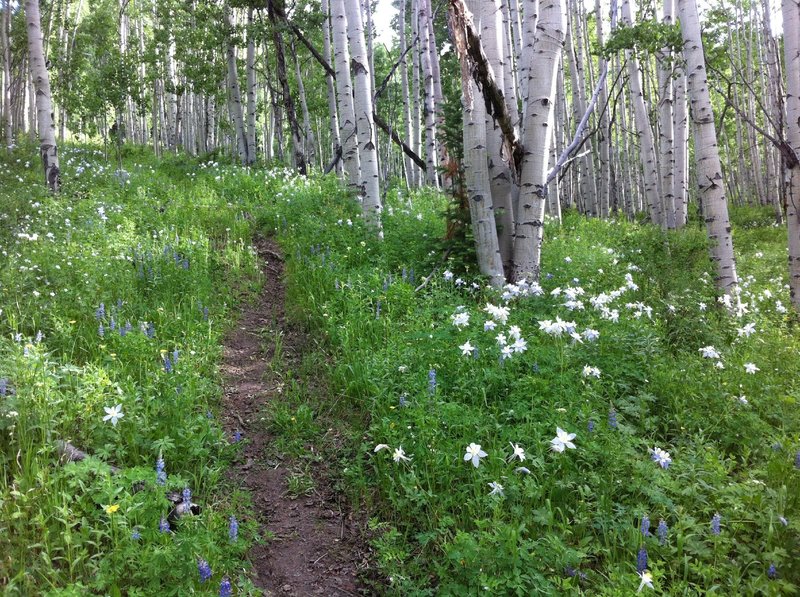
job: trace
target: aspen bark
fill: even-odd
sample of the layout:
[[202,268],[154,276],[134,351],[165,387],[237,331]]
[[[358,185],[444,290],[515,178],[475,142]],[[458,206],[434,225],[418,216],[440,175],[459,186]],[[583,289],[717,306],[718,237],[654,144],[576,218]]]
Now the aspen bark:
[[[520,195],[518,212],[516,216],[514,255],[514,276],[516,280],[526,279],[538,280],[541,266],[541,247],[543,235],[547,169],[553,124],[553,111],[556,93],[555,86],[565,37],[566,19],[566,8],[563,0],[543,0],[540,7],[534,47],[524,46],[528,52],[533,51],[535,55],[529,58],[528,85],[522,89],[526,92],[523,141],[524,149],[520,181]],[[524,17],[526,22],[533,16],[526,13]]]
[[[373,116],[372,86],[362,21],[359,9],[359,0],[345,0],[348,34],[351,50],[351,74],[353,78],[355,118],[359,144],[359,156],[361,167],[362,209],[368,228],[381,239],[383,235],[381,223],[381,203],[378,160],[376,144],[376,133]],[[334,0],[335,4],[341,0]]]
[[230,8],[226,5],[223,10],[225,27],[227,31],[226,38],[226,46],[228,93],[228,105],[231,119],[233,123],[237,144],[239,158],[243,164],[249,164],[248,150],[240,88],[238,78],[236,48],[233,44],[231,38],[233,27],[231,19]]
[[347,37],[347,21],[344,0],[331,0],[331,13],[333,28],[334,59],[336,76],[336,85],[339,111],[340,127],[340,137],[342,141],[344,168],[347,174],[348,183],[351,188],[358,188],[361,183],[361,171],[352,84],[350,69],[350,54]]
[[254,12],[253,8],[248,8],[247,19],[248,26],[247,31],[246,77],[247,87],[247,119],[246,126],[247,164],[251,165],[255,163],[257,154],[256,143],[256,123],[257,85],[255,63],[255,47]]
[[786,216],[788,229],[789,267],[789,279],[791,303],[797,311],[800,311],[800,166],[797,161],[800,156],[800,3],[796,0],[782,0],[784,35],[785,68],[787,74],[786,97],[787,129],[787,139],[793,153],[794,160],[786,164],[790,176],[788,188]]
[[431,62],[430,39],[428,32],[427,0],[418,0],[419,7],[417,15],[420,39],[420,59],[422,75],[424,127],[425,125],[426,183],[439,189],[438,162],[436,130],[436,114],[435,95],[433,71]]
[[716,135],[714,117],[710,100],[696,0],[679,0],[681,27],[684,43],[683,53],[685,59],[695,143],[694,148],[699,194],[708,236],[712,243],[711,258],[717,269],[716,283],[719,290],[729,295],[736,293],[738,283],[731,231]]
[[52,192],[58,192],[60,185],[60,175],[59,160],[55,135],[55,128],[49,78],[43,51],[39,4],[38,0],[26,0],[25,4],[30,70],[36,93],[36,112],[38,124],[41,157],[44,170],[44,176],[46,183]]
[[686,79],[685,74],[682,69],[675,80],[673,104],[674,158],[675,167],[673,185],[675,212],[675,222],[676,228],[681,229],[686,225],[688,218],[688,191],[689,153],[688,148],[689,128],[686,98]]
[[[659,190],[658,168],[653,135],[643,91],[642,75],[638,60],[630,51],[626,51],[628,62],[630,97],[634,110],[634,118],[637,134],[639,138],[641,162],[644,176],[644,193],[651,219],[653,224],[666,228],[666,221],[663,215],[662,199]],[[622,15],[623,23],[629,26],[633,23],[634,9],[631,5],[634,0],[623,0],[622,7]]]
[[5,142],[8,152],[13,144],[12,111],[13,112],[10,92],[11,86],[11,55],[10,32],[10,0],[5,0],[2,22],[0,22],[0,34],[2,35],[3,55],[4,62],[2,95],[3,97],[3,121]]
[[[411,104],[409,92],[408,69],[406,58],[407,54],[406,21],[408,0],[400,0],[399,27],[399,43],[401,58],[400,68],[401,86],[402,97],[405,98],[402,107],[404,129],[406,142],[413,147],[411,109]],[[414,187],[414,166],[413,162],[409,156],[404,155],[404,163],[405,177],[407,188]]]
[[[670,48],[662,48],[657,55],[658,70],[659,102],[659,141],[661,192],[663,202],[665,226],[669,229],[676,229],[674,181],[675,161],[674,142],[672,58]],[[674,0],[663,0],[663,10],[662,23],[668,26],[673,23]]]
[[[339,121],[336,102],[336,96],[334,79],[330,74],[326,73],[326,79],[330,133],[330,140],[332,147],[332,155],[339,151],[341,144],[339,133]],[[328,0],[322,0],[322,9],[324,17],[323,28],[323,54],[326,60],[335,65],[331,53],[331,43],[330,10]],[[336,171],[339,174],[342,170],[341,161],[337,162]]]

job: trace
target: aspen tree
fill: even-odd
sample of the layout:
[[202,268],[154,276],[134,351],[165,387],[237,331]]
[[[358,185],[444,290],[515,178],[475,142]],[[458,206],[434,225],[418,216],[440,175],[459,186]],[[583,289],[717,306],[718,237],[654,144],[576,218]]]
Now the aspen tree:
[[788,143],[793,156],[786,160],[789,174],[789,187],[787,193],[786,215],[788,230],[790,298],[795,310],[800,311],[800,165],[797,161],[800,157],[800,3],[796,0],[782,0],[785,63],[787,76],[786,97],[787,131]]

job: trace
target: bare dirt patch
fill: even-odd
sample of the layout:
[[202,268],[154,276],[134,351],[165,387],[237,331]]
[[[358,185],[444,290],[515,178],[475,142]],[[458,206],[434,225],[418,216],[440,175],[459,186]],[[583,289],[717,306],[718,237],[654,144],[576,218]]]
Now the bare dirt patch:
[[231,481],[251,493],[253,505],[265,541],[250,551],[253,582],[268,595],[306,596],[311,595],[361,595],[366,591],[358,581],[358,573],[364,569],[363,547],[359,541],[358,528],[340,496],[334,491],[330,477],[323,463],[312,464],[313,490],[293,500],[287,492],[287,481],[295,462],[274,453],[272,437],[263,418],[266,405],[282,399],[280,373],[272,370],[270,365],[275,348],[269,338],[282,337],[281,354],[287,367],[300,361],[307,338],[303,331],[286,319],[282,260],[278,245],[269,239],[260,239],[256,243],[266,281],[258,299],[244,308],[236,326],[226,338],[222,371],[224,378],[223,419],[226,430],[232,435],[238,430],[242,434],[243,450],[230,472]]

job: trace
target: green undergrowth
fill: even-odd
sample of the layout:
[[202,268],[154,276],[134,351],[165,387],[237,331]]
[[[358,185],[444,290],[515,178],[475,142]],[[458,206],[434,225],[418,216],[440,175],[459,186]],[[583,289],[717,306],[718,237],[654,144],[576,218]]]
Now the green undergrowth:
[[[218,595],[222,582],[230,582],[238,595],[254,592],[242,562],[257,530],[248,515],[249,497],[225,487],[222,472],[238,448],[219,423],[221,341],[239,303],[259,289],[261,281],[251,244],[252,224],[246,213],[259,183],[213,163],[191,163],[172,156],[157,162],[146,151],[126,157],[121,173],[94,147],[73,147],[62,150],[63,191],[53,198],[40,185],[40,168],[33,148],[0,158],[0,186],[4,200],[0,230],[0,581],[5,595]],[[170,492],[180,502],[186,489],[200,510],[191,516],[169,516],[174,507]],[[90,456],[79,462],[65,462],[57,450],[66,441]],[[211,577],[203,581],[199,568],[206,561]],[[157,460],[163,459],[163,477],[156,472]]]
[[[462,254],[440,263],[446,201],[432,193],[387,193],[383,243],[372,239],[357,217],[358,209],[332,179],[274,178],[267,181],[266,199],[254,213],[261,229],[278,237],[287,256],[289,306],[329,354],[328,383],[339,412],[351,420],[350,441],[331,456],[356,511],[369,511],[377,592],[394,595],[634,594],[641,581],[636,569],[649,571],[656,591],[663,594],[789,594],[797,590],[800,471],[798,339],[785,285],[785,230],[772,226],[762,212],[742,210],[733,213],[742,282],[741,304],[723,305],[716,295],[704,231],[698,227],[665,236],[660,231],[620,221],[599,222],[567,214],[562,225],[547,222],[541,287],[507,288],[508,296],[488,288]],[[558,427],[575,436],[561,453],[552,449]],[[486,454],[474,465],[464,455],[473,442]],[[276,424],[288,427],[301,406],[276,418]],[[656,449],[669,453],[658,466]],[[498,333],[509,348],[504,359]]]

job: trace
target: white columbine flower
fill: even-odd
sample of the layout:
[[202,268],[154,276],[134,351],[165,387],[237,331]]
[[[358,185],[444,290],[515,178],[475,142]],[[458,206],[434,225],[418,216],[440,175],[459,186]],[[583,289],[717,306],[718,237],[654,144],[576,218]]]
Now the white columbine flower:
[[389,445],[385,444],[377,444],[372,452],[376,453],[384,449],[389,449],[390,447]]
[[511,443],[510,444],[513,450],[513,454],[510,456],[509,460],[513,460],[514,458],[518,458],[520,462],[525,461],[525,452],[523,448],[517,444]]
[[640,593],[645,586],[650,587],[648,588],[653,589],[653,583],[652,574],[646,570],[640,573],[639,573],[641,580],[637,593]]
[[514,469],[514,472],[522,474],[531,474],[531,471],[526,467],[518,467]]
[[524,353],[527,349],[527,343],[523,338],[519,337],[515,341],[511,347],[515,353]]
[[761,370],[753,363],[745,363],[744,366],[746,373],[750,374],[754,374],[758,371]]
[[497,325],[493,320],[487,320],[484,324],[484,331],[491,331],[495,329]]
[[699,350],[704,358],[715,359],[719,359],[720,355],[719,354],[714,347],[709,345],[701,348]]
[[444,280],[449,281],[453,279],[454,275],[451,271],[447,270],[443,273]]
[[583,368],[582,373],[583,377],[594,377],[599,379],[601,375],[601,371],[597,367],[593,367],[586,364]]
[[488,303],[484,309],[492,318],[498,321],[502,324],[506,324],[510,312],[508,308],[501,306],[496,306]]
[[487,457],[487,453],[482,450],[480,444],[470,443],[470,445],[466,448],[466,452],[464,456],[464,461],[471,461],[475,468],[479,467],[481,458]]
[[462,355],[467,356],[471,355],[474,349],[474,348],[469,341],[468,341],[458,347],[462,351]]
[[577,435],[574,433],[568,433],[560,428],[557,427],[557,436],[551,440],[551,449],[559,453],[564,452],[565,448],[575,449],[576,447],[572,441]]
[[737,332],[739,337],[743,336],[748,337],[755,333],[755,323],[747,323],[743,328],[738,328]]
[[668,468],[672,461],[669,453],[657,447],[650,451],[652,460],[664,469]]
[[514,339],[519,339],[521,335],[521,331],[519,327],[515,325],[511,325],[508,332],[509,337],[516,338]]
[[500,483],[496,482],[487,483],[491,489],[490,496],[495,495],[504,496],[504,487]]
[[103,421],[108,421],[110,420],[113,426],[116,426],[119,420],[124,417],[121,404],[119,404],[113,407],[104,407],[104,409],[107,414],[103,417]]
[[582,335],[587,341],[592,342],[596,341],[600,335],[599,331],[590,328],[586,328],[582,333]]
[[406,456],[402,446],[401,446],[394,450],[393,454],[393,458],[394,462],[398,463],[402,461],[410,461],[410,457]]
[[451,318],[454,326],[461,328],[468,326],[469,322],[469,312],[459,312],[452,315]]
[[512,346],[506,345],[502,347],[501,352],[501,356],[503,360],[505,360],[509,358],[513,355],[514,350],[513,350]]

